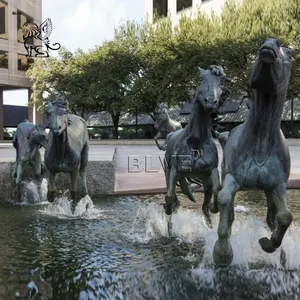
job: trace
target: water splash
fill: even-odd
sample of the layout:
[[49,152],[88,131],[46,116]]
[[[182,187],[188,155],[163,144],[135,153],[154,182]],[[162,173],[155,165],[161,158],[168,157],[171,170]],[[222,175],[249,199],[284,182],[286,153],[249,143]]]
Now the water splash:
[[132,240],[142,243],[147,243],[154,239],[164,237],[169,237],[168,228],[168,222],[171,222],[172,226],[172,235],[177,237],[182,240],[192,242],[199,239],[199,232],[209,230],[204,220],[204,218],[195,212],[180,207],[177,212],[170,217],[166,215],[162,205],[153,202],[140,204],[140,205],[136,214],[133,220],[132,226],[128,236]]
[[[237,207],[237,211],[236,218],[232,228],[231,242],[234,253],[233,261],[231,265],[249,269],[254,267],[265,266],[281,269],[283,268],[280,262],[280,249],[271,254],[264,252],[259,245],[258,240],[263,237],[270,237],[271,234],[265,223],[261,221],[258,217],[248,214],[248,208]],[[210,229],[207,225],[203,217],[197,212],[180,207],[177,212],[173,214],[170,220],[172,224],[172,235],[176,237],[179,242],[183,241],[192,244],[197,241],[204,241],[204,251],[201,264],[199,269],[214,268],[213,255],[213,251],[214,245],[218,237],[217,233],[218,215],[212,215],[214,228]],[[131,240],[141,243],[148,243],[152,240],[164,237],[169,237],[168,230],[168,219],[162,206],[156,203],[141,203],[134,218],[131,229],[128,236]],[[287,258],[285,267],[290,270],[295,270],[300,268],[300,257],[298,254],[300,251],[300,242],[298,238],[300,235],[300,229],[299,225],[294,221],[285,236],[281,248],[286,252]],[[186,259],[189,260],[193,259],[193,253],[188,253]]]
[[43,203],[47,201],[48,183],[46,178],[43,178],[40,184],[35,181],[25,181],[22,190],[22,196],[23,204],[39,204]]
[[159,237],[168,237],[168,227],[167,218],[162,206],[153,202],[140,204],[137,212],[133,220],[132,226],[130,231],[128,235],[130,239],[139,242],[144,243],[148,242],[154,238]]
[[46,215],[63,219],[73,218],[77,218],[79,217],[85,219],[97,219],[103,216],[103,212],[95,207],[89,195],[88,194],[77,203],[73,214],[72,207],[72,203],[68,197],[64,196],[57,198],[55,202],[51,203],[45,208],[41,212]]

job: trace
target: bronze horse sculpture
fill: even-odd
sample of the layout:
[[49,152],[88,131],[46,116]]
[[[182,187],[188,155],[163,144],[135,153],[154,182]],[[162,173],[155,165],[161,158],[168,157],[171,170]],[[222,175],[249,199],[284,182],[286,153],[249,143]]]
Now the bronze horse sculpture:
[[158,144],[158,139],[162,138],[166,139],[167,138],[168,134],[172,132],[183,128],[180,122],[171,119],[168,112],[166,108],[163,104],[159,104],[155,111],[155,121],[154,126],[155,128],[158,132],[154,138],[156,144],[159,149],[165,151],[166,149],[166,140],[165,141],[163,145]]
[[209,226],[211,226],[209,207],[211,199],[214,194],[213,211],[216,211],[217,203],[217,194],[221,188],[218,170],[218,154],[216,145],[212,137],[211,131],[212,119],[212,113],[217,110],[221,99],[227,95],[228,90],[223,86],[223,82],[226,76],[221,66],[210,65],[207,70],[201,69],[193,107],[187,126],[184,128],[173,132],[168,135],[165,156],[164,165],[167,189],[165,197],[165,213],[170,216],[179,206],[179,202],[175,189],[178,180],[182,189],[191,201],[196,202],[190,191],[187,177],[199,180],[202,182],[204,190],[204,200],[202,210]]
[[218,239],[215,244],[213,255],[215,264],[219,266],[227,266],[231,264],[233,257],[232,248],[230,242],[231,228],[234,221],[234,200],[236,192],[243,188],[254,188],[264,190],[267,200],[267,214],[266,221],[269,228],[272,232],[271,238],[264,237],[259,240],[261,248],[266,252],[271,253],[280,247],[284,236],[293,219],[292,215],[286,205],[286,185],[290,172],[290,156],[288,147],[280,127],[283,108],[285,102],[291,70],[291,62],[292,58],[289,49],[280,46],[279,42],[274,39],[267,39],[259,48],[250,78],[250,83],[253,90],[253,99],[245,122],[231,130],[228,136],[223,135],[223,144],[222,178],[223,186],[218,195],[218,208],[219,212]]
[[16,179],[18,195],[19,200],[21,200],[20,187],[21,182],[24,168],[28,165],[32,166],[36,179],[36,180],[40,181],[45,170],[44,166],[41,159],[41,155],[39,149],[42,147],[46,148],[46,131],[45,133],[46,126],[42,124],[36,125],[30,122],[26,119],[18,125],[17,129],[13,137],[13,145],[16,150],[16,161],[14,166],[12,174]]
[[85,120],[78,116],[73,114],[68,114],[68,102],[64,96],[60,96],[46,106],[45,111],[49,124],[49,128],[48,141],[46,146],[44,162],[49,172],[48,197],[48,201],[53,202],[57,192],[55,181],[57,174],[61,172],[70,174],[71,183],[70,194],[75,204],[77,180],[79,174],[81,178],[81,192],[82,196],[88,195],[88,191],[86,181],[86,169],[88,162],[89,140],[87,126]]

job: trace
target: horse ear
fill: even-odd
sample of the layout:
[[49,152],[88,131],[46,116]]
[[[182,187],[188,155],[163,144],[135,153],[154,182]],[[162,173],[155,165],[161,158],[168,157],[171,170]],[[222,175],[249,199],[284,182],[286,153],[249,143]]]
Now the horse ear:
[[45,105],[44,109],[44,113],[45,113],[49,110],[51,106],[53,106],[51,102],[49,102]]
[[198,67],[198,72],[199,70],[200,74],[205,70],[200,67]]
[[44,131],[46,128],[47,127],[43,124],[38,124],[37,126],[40,130]]

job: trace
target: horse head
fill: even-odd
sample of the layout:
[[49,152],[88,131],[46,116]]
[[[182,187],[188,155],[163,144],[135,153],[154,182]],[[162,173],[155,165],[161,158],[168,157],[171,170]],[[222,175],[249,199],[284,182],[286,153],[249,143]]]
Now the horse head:
[[288,84],[291,72],[291,64],[292,58],[291,53],[289,49],[281,46],[277,40],[273,38],[267,38],[262,44],[257,53],[255,61],[250,78],[250,84],[253,89],[262,90],[266,93],[271,94],[277,94],[286,91]]
[[230,91],[223,86],[224,80],[231,80],[227,78],[222,67],[223,66],[210,65],[207,70],[199,68],[200,74],[195,96],[195,100],[206,110],[211,111],[217,110],[220,100],[226,96]]
[[155,126],[154,124],[155,129],[158,129],[160,125],[161,124],[170,118],[169,117],[168,111],[165,104],[159,104],[156,109],[155,112]]
[[48,104],[45,109],[45,112],[47,116],[49,125],[49,128],[53,135],[56,137],[60,136],[62,132],[64,132],[67,128],[69,123],[68,118],[68,102],[64,96],[60,96],[53,101]]
[[30,142],[34,142],[45,148],[46,148],[47,139],[47,135],[45,131],[46,127],[44,124],[38,124],[40,125],[35,125],[32,129],[28,138]]

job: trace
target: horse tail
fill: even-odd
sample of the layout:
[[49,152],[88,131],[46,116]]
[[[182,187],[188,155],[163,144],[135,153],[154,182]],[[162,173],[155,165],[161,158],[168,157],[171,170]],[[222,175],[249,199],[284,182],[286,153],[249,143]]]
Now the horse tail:
[[224,150],[225,145],[228,139],[229,135],[229,133],[231,132],[227,131],[221,133],[216,130],[214,130],[212,129],[216,136],[223,150]]
[[188,177],[187,176],[187,181],[188,179],[189,183],[193,184],[192,183],[199,185],[199,187],[202,187],[203,186],[201,181],[199,180]]

